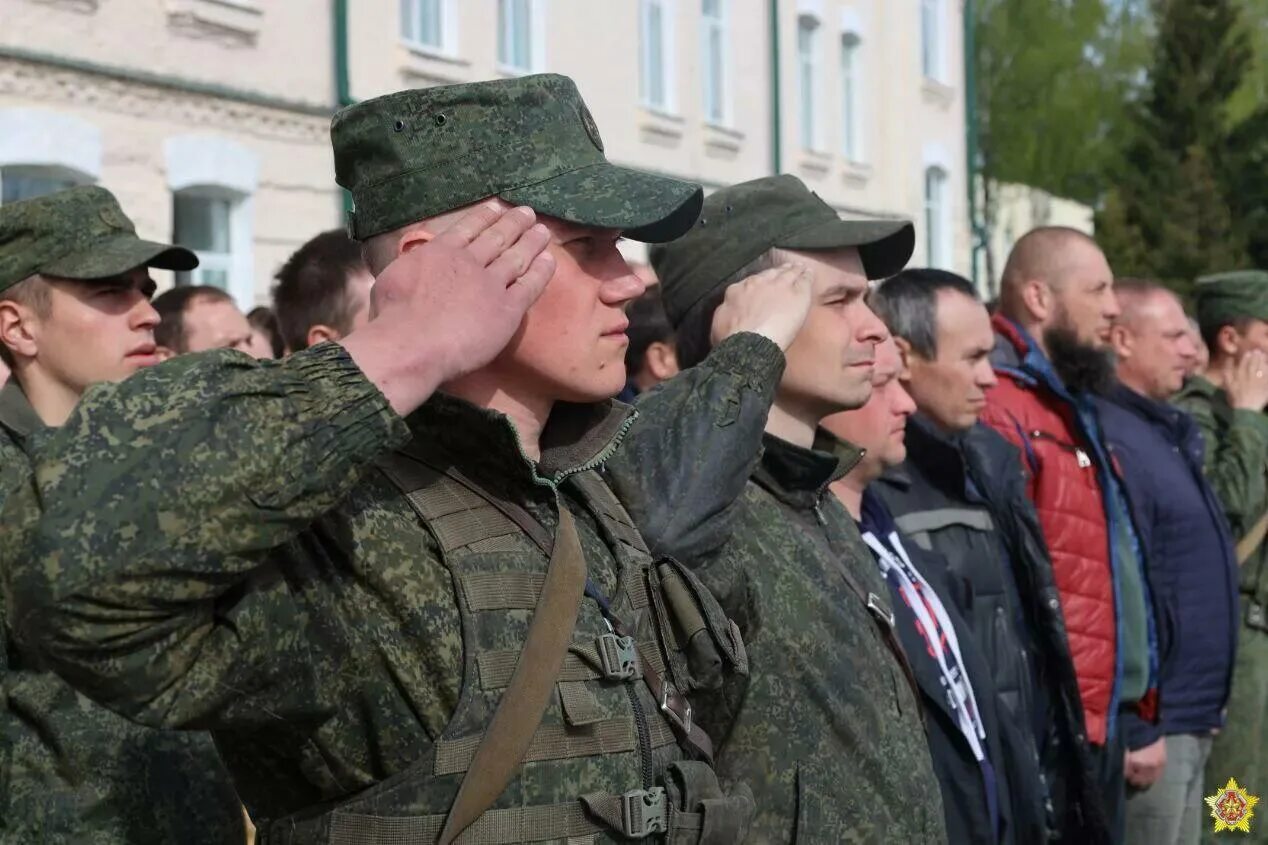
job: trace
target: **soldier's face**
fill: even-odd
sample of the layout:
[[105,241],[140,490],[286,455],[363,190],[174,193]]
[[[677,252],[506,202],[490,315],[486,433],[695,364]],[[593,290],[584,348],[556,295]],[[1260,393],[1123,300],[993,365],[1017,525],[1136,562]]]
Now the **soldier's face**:
[[823,420],[823,428],[865,450],[865,455],[858,469],[860,475],[870,481],[879,476],[887,468],[902,463],[905,459],[905,428],[907,419],[915,410],[915,404],[899,379],[902,366],[898,351],[892,339],[887,339],[876,346],[876,361],[870,399],[863,407],[833,415]]
[[906,385],[921,412],[948,433],[971,428],[986,405],[985,394],[997,382],[988,357],[995,341],[987,310],[980,302],[958,291],[940,290],[937,295],[935,310],[936,343],[933,357],[928,359],[913,351],[908,351]]
[[591,402],[612,397],[622,390],[626,379],[624,356],[628,343],[625,307],[645,291],[645,283],[634,275],[617,248],[619,231],[582,226],[543,216],[538,219],[550,230],[552,238],[549,248],[556,260],[556,271],[539,300],[530,308],[516,337],[492,366],[518,387],[551,401]]
[[1113,274],[1103,253],[1094,244],[1075,240],[1068,246],[1069,252],[1059,278],[1051,286],[1054,302],[1046,326],[1067,331],[1075,337],[1081,345],[1093,349],[1107,349],[1110,344],[1110,329],[1121,312],[1113,288]]
[[857,250],[851,248],[831,251],[789,251],[795,261],[805,265],[813,275],[813,304],[801,331],[786,351],[786,369],[775,401],[784,411],[815,422],[834,412],[861,407],[870,395],[876,344],[886,336],[885,327],[863,300],[868,282]]
[[74,392],[80,393],[93,383],[119,381],[140,369],[158,363],[153,332],[160,319],[150,302],[156,288],[143,267],[111,280],[81,281],[45,278],[51,292],[47,315],[32,317],[30,328],[34,357],[41,370]]
[[251,353],[252,328],[240,309],[233,302],[195,297],[187,306],[182,318],[184,323],[186,348],[181,352],[196,352],[217,349],[231,349]]

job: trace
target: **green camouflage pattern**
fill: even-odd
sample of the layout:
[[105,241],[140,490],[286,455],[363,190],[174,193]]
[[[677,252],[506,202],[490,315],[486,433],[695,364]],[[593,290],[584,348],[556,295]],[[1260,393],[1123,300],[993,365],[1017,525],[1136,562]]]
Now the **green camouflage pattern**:
[[[1225,724],[1215,739],[1205,773],[1206,786],[1223,785],[1231,776],[1257,796],[1268,790],[1268,744],[1264,740],[1268,727],[1268,620],[1263,619],[1263,609],[1268,603],[1268,545],[1263,544],[1241,566],[1240,581],[1242,616]],[[1202,432],[1205,443],[1205,474],[1224,507],[1235,540],[1244,537],[1268,509],[1268,417],[1261,413],[1232,407],[1225,392],[1203,377],[1190,378],[1172,401],[1192,416]],[[1245,841],[1268,843],[1268,826],[1252,824],[1252,834]],[[1210,824],[1204,826],[1204,841],[1213,841]]]
[[[841,566],[888,611],[889,595],[852,519],[826,487],[851,465],[825,453],[797,448],[761,433],[783,369],[783,355],[773,343],[753,335],[738,335],[716,348],[708,360],[714,373],[702,377],[694,367],[638,399],[639,419],[606,469],[614,487],[655,552],[676,556],[694,569],[742,631],[750,659],[750,677],[733,679],[720,693],[696,695],[699,719],[716,742],[718,774],[725,781],[745,781],[752,789],[759,809],[749,836],[752,842],[945,843],[945,821],[919,706],[904,673],[861,600],[844,583]],[[731,354],[744,351],[743,370],[722,400],[708,387],[726,350],[731,367],[741,362]],[[691,470],[668,475],[665,469],[676,462]]]
[[114,196],[103,187],[82,186],[0,207],[0,293],[35,274],[64,278],[89,280],[113,277],[142,266],[181,271],[195,269],[198,258],[186,248],[138,239],[133,223],[123,212]]
[[598,128],[572,80],[555,73],[500,80],[407,90],[371,99],[340,110],[331,121],[337,183],[351,191],[355,207],[349,217],[349,235],[360,240],[495,196],[547,215],[580,224],[623,230],[630,239],[652,242],[671,240],[689,229],[699,214],[703,193],[699,185],[613,165],[607,161]]
[[[449,731],[463,693],[468,655],[455,581],[431,535],[392,484],[372,466],[376,457],[417,437],[457,457],[465,474],[498,483],[499,494],[522,505],[550,529],[557,520],[556,486],[575,513],[591,581],[611,596],[617,573],[612,545],[564,477],[602,462],[629,423],[618,409],[602,427],[545,431],[541,464],[529,463],[507,418],[439,395],[403,421],[337,344],[322,344],[278,362],[258,362],[227,350],[180,357],[117,384],[92,387],[68,422],[34,449],[35,482],[14,492],[1,511],[0,560],[12,561],[15,630],[76,686],[123,715],[152,726],[211,730],[251,815],[262,822],[349,796],[406,770]],[[631,789],[628,757],[592,758],[556,783],[544,776],[534,789],[579,793]],[[714,402],[737,390],[732,377],[718,377]],[[541,568],[545,557],[525,548],[516,553]],[[33,552],[13,559],[16,543]]]
[[1207,275],[1197,279],[1194,289],[1195,310],[1199,325],[1204,332],[1232,323],[1239,318],[1252,318],[1268,321],[1268,272],[1261,270],[1246,270]]
[[690,231],[674,242],[651,249],[650,260],[661,283],[666,312],[672,324],[678,325],[690,307],[718,289],[727,279],[774,247],[801,250],[826,250],[857,247],[869,279],[883,278],[901,271],[914,251],[915,229],[908,219],[845,219],[794,176],[785,174],[757,179],[721,189],[706,198],[698,220]]
[[[9,638],[0,623],[0,843],[59,845],[114,845],[118,843],[206,843],[210,845],[241,845],[245,840],[242,809],[209,735],[151,730],[135,725],[75,692],[70,685],[39,664],[37,657]],[[0,389],[0,490],[10,490],[30,482],[31,468],[23,444],[43,426],[13,379]]]

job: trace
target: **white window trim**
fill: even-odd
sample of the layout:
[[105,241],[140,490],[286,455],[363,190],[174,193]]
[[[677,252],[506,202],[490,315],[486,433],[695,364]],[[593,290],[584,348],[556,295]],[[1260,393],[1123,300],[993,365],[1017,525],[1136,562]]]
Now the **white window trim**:
[[232,207],[230,223],[230,240],[233,258],[228,290],[241,309],[248,310],[254,305],[254,196],[258,187],[259,169],[258,155],[242,145],[219,136],[190,134],[168,138],[164,145],[168,184],[172,193],[192,189],[201,189],[231,195],[235,201]]
[[662,68],[664,79],[664,102],[660,104],[652,103],[648,95],[650,87],[647,76],[647,48],[646,39],[640,38],[639,48],[640,52],[640,102],[643,107],[652,111],[673,116],[678,115],[676,43],[677,0],[640,0],[638,7],[640,35],[646,31],[646,16],[649,2],[657,2],[661,7],[663,28],[662,41]]
[[[706,112],[703,117],[704,123],[725,128],[733,128],[734,123],[732,69],[732,0],[719,0],[720,7],[721,49],[721,116],[716,119]],[[702,15],[700,54],[703,60],[707,56],[708,32]],[[702,106],[708,106],[703,101],[703,94],[708,76],[709,69],[702,62]]]
[[103,152],[101,132],[97,127],[83,119],[51,110],[34,108],[2,108],[0,112],[0,166],[25,166],[53,168],[66,171],[88,183],[100,180]]
[[840,52],[838,58],[842,65],[847,40],[853,40],[853,59],[851,67],[851,99],[853,122],[846,126],[845,113],[844,67],[841,68],[842,74],[841,122],[842,138],[841,150],[847,161],[853,164],[866,163],[867,157],[866,132],[867,92],[864,52],[866,42],[858,29],[844,29],[838,42]]
[[[925,261],[927,265],[939,269],[952,269],[952,231],[953,209],[952,172],[938,163],[928,163],[921,172],[921,193],[925,212],[923,216],[928,220],[928,181],[931,173],[939,173],[942,178],[940,201],[937,211],[937,223],[938,231],[925,235],[926,251]],[[936,248],[932,250],[927,247],[932,242]]]
[[[797,40],[795,53],[797,64],[798,113],[797,117],[798,139],[802,149],[815,152],[822,152],[824,148],[824,129],[821,114],[823,60],[822,37],[822,19],[810,13],[799,14],[795,31]],[[809,100],[812,108],[811,117],[811,137],[807,139],[802,131],[802,111],[807,105],[803,100],[807,95],[801,86],[801,69],[802,57],[800,47],[800,35],[804,23],[812,23],[811,56],[812,72],[810,82]]]
[[417,53],[451,59],[458,57],[459,30],[458,17],[458,3],[454,0],[439,0],[442,15],[441,44],[437,46],[426,44],[405,33],[401,27],[402,22],[399,18],[399,9],[397,25],[400,30],[400,40],[411,50]]
[[[504,75],[517,76],[544,72],[547,66],[546,59],[548,0],[528,0],[530,23],[530,43],[531,59],[529,68],[521,68],[505,64],[501,61],[500,56],[495,56],[497,63],[497,70]],[[497,26],[501,26],[499,11],[500,4],[495,9],[495,18],[497,18]],[[495,39],[495,53],[497,48]]]

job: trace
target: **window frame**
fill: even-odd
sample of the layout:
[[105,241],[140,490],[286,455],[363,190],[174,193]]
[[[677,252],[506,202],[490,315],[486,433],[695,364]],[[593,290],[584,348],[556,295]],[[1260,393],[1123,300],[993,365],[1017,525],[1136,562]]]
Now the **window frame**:
[[[416,52],[450,58],[457,56],[458,27],[457,16],[458,5],[452,0],[399,0],[398,11],[398,25],[401,42]],[[432,45],[416,37],[416,31],[421,25],[421,19],[418,14],[419,6],[424,2],[435,2],[440,19],[439,26],[439,43]],[[414,25],[415,32],[407,32],[405,11],[408,4],[414,10],[411,19]]]
[[921,72],[924,78],[938,82],[943,82],[945,77],[945,52],[943,42],[946,30],[944,9],[945,5],[944,0],[920,0],[919,19]]
[[951,269],[951,254],[950,235],[951,221],[950,172],[939,163],[926,164],[923,173],[923,184],[926,266],[939,269]]
[[[822,22],[816,15],[803,13],[798,16],[796,32],[797,43],[796,48],[798,100],[798,134],[802,150],[823,152],[823,131],[818,108],[822,88],[820,67]],[[803,49],[802,33],[809,33],[809,51]]]
[[[676,39],[675,22],[676,0],[639,0],[639,99],[642,107],[662,114],[676,115],[678,110],[675,51]],[[661,76],[662,102],[653,100],[652,92],[650,44],[648,35],[651,30],[651,12],[653,5],[660,11],[660,33],[661,37],[659,70]]]
[[[702,110],[705,123],[726,128],[733,126],[734,118],[732,105],[731,60],[731,0],[713,0],[717,5],[717,16],[706,15],[704,4],[710,0],[701,0],[701,54]],[[718,55],[714,57],[710,38],[715,32],[718,37]],[[714,90],[713,62],[716,58],[718,72],[717,91]]]
[[846,30],[841,33],[840,46],[841,101],[841,125],[842,137],[841,152],[848,162],[857,164],[866,162],[866,149],[863,124],[865,82],[863,67],[863,50],[864,40],[856,30]]

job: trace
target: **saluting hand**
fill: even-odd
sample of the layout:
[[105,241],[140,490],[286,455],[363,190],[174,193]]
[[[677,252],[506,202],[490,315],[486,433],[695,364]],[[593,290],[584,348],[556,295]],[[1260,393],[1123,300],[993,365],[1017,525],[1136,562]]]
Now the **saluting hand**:
[[765,336],[786,351],[802,328],[812,305],[812,277],[810,271],[802,265],[784,264],[749,277],[727,289],[723,301],[715,312],[712,325],[711,340],[714,347],[726,338],[741,332],[752,332]]
[[1268,358],[1262,350],[1252,349],[1241,355],[1227,381],[1226,387],[1231,405],[1235,408],[1256,411],[1262,411],[1268,403]]

